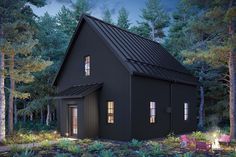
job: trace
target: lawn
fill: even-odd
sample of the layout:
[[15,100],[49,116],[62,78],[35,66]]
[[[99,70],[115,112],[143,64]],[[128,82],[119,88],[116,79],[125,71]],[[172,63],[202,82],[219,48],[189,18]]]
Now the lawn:
[[[107,140],[94,140],[88,139],[78,140],[66,138],[60,138],[56,144],[51,145],[48,140],[42,141],[40,146],[29,149],[21,148],[16,145],[12,145],[10,151],[2,153],[0,155],[2,157],[14,156],[15,157],[29,157],[33,156],[38,157],[69,157],[73,156],[92,157],[111,157],[115,156],[118,157],[122,156],[129,157],[149,157],[161,156],[178,157],[211,156],[215,156],[236,157],[235,146],[236,148],[236,144],[233,140],[229,145],[221,145],[222,151],[196,151],[195,147],[191,146],[183,148],[180,147],[180,140],[178,136],[169,135],[165,138],[152,140],[140,141],[134,139],[128,142],[115,141]],[[203,133],[201,132],[193,132],[191,135],[187,135],[199,141],[211,142],[213,139],[212,132]]]

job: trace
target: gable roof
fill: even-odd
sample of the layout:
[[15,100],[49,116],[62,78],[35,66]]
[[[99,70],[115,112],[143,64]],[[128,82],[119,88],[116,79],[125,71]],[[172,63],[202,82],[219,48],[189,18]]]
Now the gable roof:
[[91,84],[83,85],[73,86],[64,90],[57,94],[55,98],[80,98],[86,96],[95,91],[101,88],[102,87],[102,83],[94,83],[96,84]]
[[64,65],[78,34],[80,30],[82,24],[85,20],[100,37],[104,40],[107,45],[117,57],[130,73],[132,75],[137,75],[155,78],[165,80],[195,85],[197,84],[197,80],[187,71],[183,65],[182,65],[170,54],[158,43],[148,39],[127,31],[98,19],[88,15],[83,14],[81,18],[79,23],[68,47],[66,55],[59,71],[54,80],[53,85],[55,85]]

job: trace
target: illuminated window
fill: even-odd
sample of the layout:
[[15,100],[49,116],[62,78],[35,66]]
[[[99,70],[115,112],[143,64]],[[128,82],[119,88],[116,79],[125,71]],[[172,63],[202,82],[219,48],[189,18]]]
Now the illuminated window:
[[108,101],[107,104],[107,122],[110,123],[114,123],[114,101]]
[[188,120],[188,113],[189,107],[188,103],[184,103],[184,119],[185,121]]
[[150,102],[150,123],[155,123],[156,119],[156,102]]
[[86,56],[85,59],[85,76],[90,76],[90,56]]

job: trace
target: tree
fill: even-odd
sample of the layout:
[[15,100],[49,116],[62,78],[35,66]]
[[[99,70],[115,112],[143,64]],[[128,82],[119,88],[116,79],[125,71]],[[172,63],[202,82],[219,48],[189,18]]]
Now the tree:
[[159,42],[165,37],[164,28],[166,28],[168,26],[169,22],[169,18],[167,14],[163,9],[163,8],[160,3],[160,0],[147,0],[145,8],[142,9],[142,13],[141,17],[143,20],[143,22],[147,23],[151,29],[150,36],[151,39],[155,41],[159,41]]
[[56,16],[57,20],[57,21],[54,22],[58,22],[58,26],[61,31],[62,31],[70,37],[71,37],[73,33],[75,30],[77,22],[74,14],[72,11],[64,6],[62,6],[62,7]]
[[130,29],[130,31],[134,33],[143,37],[151,39],[150,38],[150,33],[151,29],[148,24],[143,22],[139,22],[137,26],[132,26]]
[[81,15],[84,13],[88,14],[92,13],[90,11],[92,7],[91,1],[87,0],[76,0],[75,4],[73,5],[75,12],[74,10],[75,17],[77,21],[79,20]]
[[117,26],[123,29],[128,30],[130,26],[130,23],[128,17],[129,15],[127,10],[123,7],[119,10],[119,12]]
[[[31,28],[30,31],[26,30],[27,29],[23,23],[31,23],[33,26],[33,19],[34,15],[29,5],[28,4],[30,3],[37,6],[41,6],[46,3],[45,2],[44,0],[40,0],[34,1],[36,0],[21,1],[11,0],[9,1],[5,1],[0,3],[1,11],[1,15],[3,15],[2,29],[4,33],[4,44],[0,46],[3,47],[4,51],[5,51],[3,56],[5,55],[7,60],[8,60],[9,65],[7,70],[8,70],[6,74],[8,74],[10,81],[9,95],[8,120],[8,129],[10,134],[12,133],[13,129],[13,101],[15,93],[17,93],[18,92],[14,91],[15,85],[15,81],[14,77],[16,77],[19,72],[16,75],[15,66],[15,61],[19,58],[15,58],[15,49],[16,51],[20,50],[20,55],[25,56],[23,55],[28,55],[29,50],[34,46],[34,42],[31,37],[30,39],[29,37],[28,42],[25,41],[25,36],[23,35],[31,35],[29,32],[33,30]],[[18,66],[23,70],[27,70],[27,68],[23,68],[23,66]],[[23,72],[23,76],[26,77],[27,71]],[[31,67],[35,62],[32,64],[27,64],[28,67]],[[19,42],[23,39],[22,43]],[[17,95],[21,95],[22,96],[19,92]],[[5,64],[4,62],[2,65]],[[11,10],[10,12],[8,11]],[[25,53],[27,54],[22,54]]]
[[110,9],[109,8],[105,8],[103,12],[103,16],[102,17],[103,21],[104,21],[111,24],[113,23]]

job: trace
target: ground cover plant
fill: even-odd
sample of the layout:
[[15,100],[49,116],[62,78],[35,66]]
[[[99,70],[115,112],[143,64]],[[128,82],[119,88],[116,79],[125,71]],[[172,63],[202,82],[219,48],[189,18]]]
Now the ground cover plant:
[[[181,148],[180,143],[180,137],[173,134],[171,134],[164,138],[142,141],[135,139],[131,139],[133,140],[127,142],[107,140],[82,139],[78,139],[64,138],[59,139],[57,143],[52,145],[47,141],[43,141],[41,147],[27,148],[22,148],[17,145],[12,145],[10,151],[0,153],[0,157],[6,157],[10,156],[19,157],[26,157],[30,156],[43,157],[75,157],[79,156],[86,157],[118,157],[122,156],[133,157],[193,157],[206,157],[210,156],[235,157],[236,155],[236,144],[233,140],[229,145],[223,144],[220,145],[222,149],[221,151],[213,151],[215,150],[205,151],[197,150],[193,147]],[[196,132],[187,135],[201,141],[211,142],[214,135],[221,132],[226,133],[223,131],[217,131],[201,132]]]

